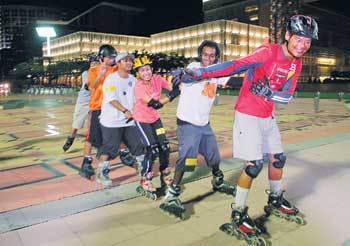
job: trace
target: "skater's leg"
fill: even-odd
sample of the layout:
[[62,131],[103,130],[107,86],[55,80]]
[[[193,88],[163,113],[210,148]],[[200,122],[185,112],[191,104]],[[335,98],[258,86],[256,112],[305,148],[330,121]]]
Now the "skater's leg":
[[276,195],[280,195],[281,193],[281,185],[282,181],[283,169],[284,166],[286,161],[286,157],[283,152],[278,154],[269,154],[269,164],[268,169],[270,185],[270,191]]
[[82,163],[81,168],[79,172],[80,176],[84,177],[88,179],[95,174],[95,172],[92,166],[93,159],[91,155],[92,148],[91,143],[90,143],[86,140],[84,143],[84,158]]
[[263,160],[255,160],[257,161],[252,161],[246,162],[246,166],[244,170],[242,172],[240,176],[237,184],[236,203],[236,207],[242,209],[246,206],[246,204],[251,186],[252,186],[253,179],[257,177],[261,170],[263,166]]
[[156,140],[158,144],[159,152],[159,169],[160,173],[161,187],[164,188],[172,183],[171,171],[169,167],[170,146],[165,134],[165,129],[164,131],[163,125],[160,119],[157,120],[157,121],[151,124],[151,125],[153,129],[154,137]]
[[124,131],[124,127],[106,127],[101,124],[102,143],[97,152],[97,157],[99,161],[96,179],[97,182],[107,187],[112,186],[112,181],[109,176],[110,166],[110,161],[118,156],[120,143],[121,143],[121,139]]
[[283,215],[283,214],[290,215],[295,215],[298,213],[298,209],[294,206],[287,200],[283,196],[283,192],[281,187],[283,170],[286,161],[286,157],[283,152],[278,154],[270,154],[269,157],[270,162],[269,163],[269,172],[270,190],[268,200],[268,208],[272,209],[277,209],[278,214]]
[[179,197],[181,192],[181,188],[179,185],[183,176],[183,171],[179,171],[181,172],[175,171],[174,179],[173,183],[168,186],[168,191],[164,199],[163,203],[160,204],[160,208],[165,211],[182,219],[185,219],[185,209]]
[[96,181],[106,187],[110,187],[112,185],[112,181],[109,176],[110,166],[110,162],[106,159],[108,159],[108,156],[104,155],[101,155],[100,158],[97,171],[96,177]]

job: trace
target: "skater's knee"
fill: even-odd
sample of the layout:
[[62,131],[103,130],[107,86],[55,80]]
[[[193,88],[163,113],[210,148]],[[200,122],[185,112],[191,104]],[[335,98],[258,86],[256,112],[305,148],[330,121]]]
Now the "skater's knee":
[[146,147],[146,156],[152,160],[153,162],[159,155],[159,151],[158,144],[151,144]]
[[166,138],[164,141],[159,144],[159,150],[166,154],[169,154],[170,152],[170,145],[168,140]]
[[263,167],[263,161],[262,159],[260,160],[256,160],[247,162],[247,165],[245,169],[246,174],[252,178],[256,178],[258,176],[261,171]]
[[272,163],[273,167],[278,168],[283,168],[286,162],[286,155],[282,152],[283,153],[274,154],[273,157],[274,159]]

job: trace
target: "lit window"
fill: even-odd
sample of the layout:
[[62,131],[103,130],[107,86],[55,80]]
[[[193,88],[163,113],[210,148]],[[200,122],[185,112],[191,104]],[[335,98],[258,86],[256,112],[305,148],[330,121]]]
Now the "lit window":
[[250,16],[249,17],[250,21],[257,21],[259,19],[258,16],[259,15],[252,15]]
[[245,7],[245,12],[247,13],[251,12],[256,11],[258,10],[258,6],[254,5],[250,6]]

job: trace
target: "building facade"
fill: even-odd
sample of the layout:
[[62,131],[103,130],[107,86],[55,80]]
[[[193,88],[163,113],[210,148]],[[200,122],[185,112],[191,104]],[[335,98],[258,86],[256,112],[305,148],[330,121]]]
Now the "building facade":
[[[51,40],[51,61],[59,61],[79,59],[85,59],[89,55],[93,54],[97,54],[100,46],[104,44],[109,44],[115,47],[119,51],[117,52],[124,51],[132,52],[136,50],[150,50],[150,37],[145,37],[102,33],[86,32],[76,32],[71,34]],[[47,55],[47,48],[46,41],[43,45],[43,56],[46,57]]]
[[[176,53],[184,56],[188,58],[194,58],[198,56],[197,51],[199,44],[205,39],[217,41],[221,49],[221,59],[224,60],[234,59],[238,57],[246,55],[262,44],[268,35],[268,28],[233,21],[219,20],[217,21],[200,24],[151,35],[151,37],[146,37],[88,32],[78,32],[51,40],[51,56],[52,61],[56,61],[78,59],[82,59],[88,55],[97,53],[99,47],[103,44],[110,44],[116,48],[118,52],[123,51],[127,51],[132,52],[136,50],[142,51],[143,50],[155,53]],[[43,57],[47,56],[46,41],[43,45]]]
[[204,21],[207,22],[214,21],[220,19],[231,20],[265,27],[269,27],[270,23],[270,0],[244,0],[246,1],[238,0],[208,0],[203,2]]
[[268,28],[242,23],[234,21],[222,20],[212,21],[201,24],[164,32],[151,35],[151,52],[156,53],[160,52],[167,53],[175,53],[190,58],[198,57],[198,47],[203,40],[212,40],[218,43],[221,49],[221,57],[222,61],[233,59],[246,55],[261,45],[268,36]]

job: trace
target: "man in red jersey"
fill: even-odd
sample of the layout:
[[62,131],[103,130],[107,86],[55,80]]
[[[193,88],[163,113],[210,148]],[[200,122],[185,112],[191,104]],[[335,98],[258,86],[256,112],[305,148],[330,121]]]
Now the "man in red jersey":
[[228,76],[246,71],[235,109],[235,117],[233,131],[233,147],[234,157],[239,158],[245,161],[245,166],[238,181],[235,207],[232,212],[232,226],[245,233],[256,233],[254,222],[248,217],[246,204],[253,179],[257,177],[263,167],[264,155],[268,156],[269,163],[268,168],[270,187],[268,202],[268,207],[277,210],[281,215],[294,216],[298,213],[298,209],[282,197],[281,183],[283,170],[286,160],[282,147],[280,134],[273,111],[275,103],[288,104],[292,98],[302,66],[302,57],[310,48],[312,39],[318,39],[318,27],[314,19],[308,16],[295,15],[288,21],[284,44],[264,44],[247,56],[208,67],[178,72],[178,80],[172,80],[188,83],[203,79]]

